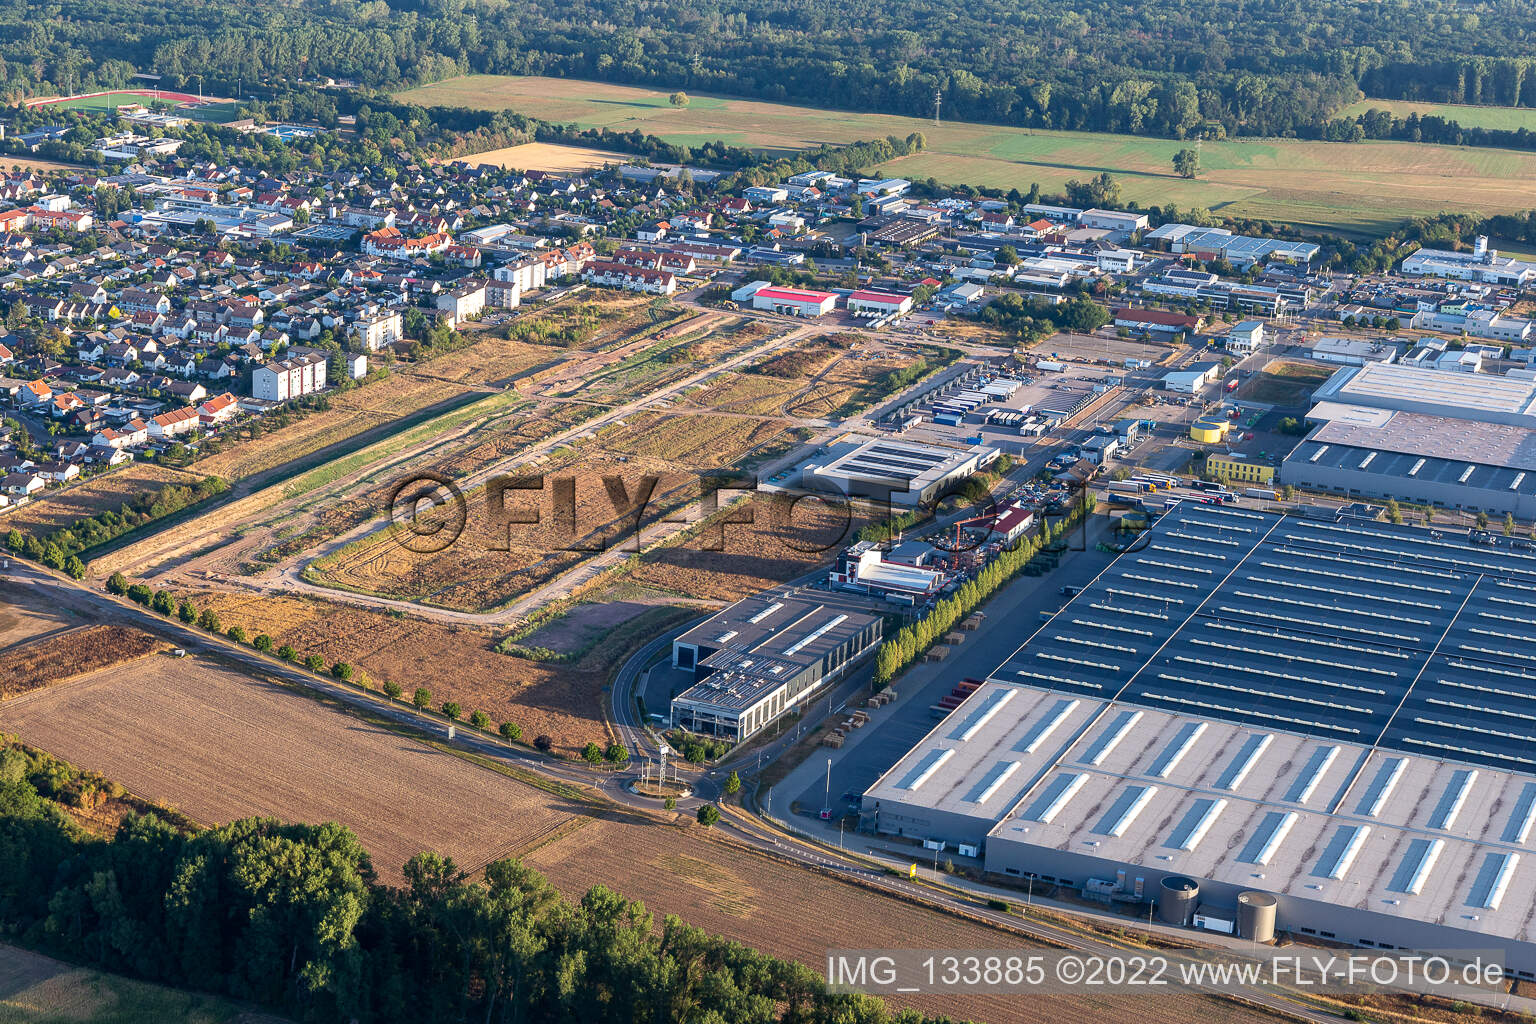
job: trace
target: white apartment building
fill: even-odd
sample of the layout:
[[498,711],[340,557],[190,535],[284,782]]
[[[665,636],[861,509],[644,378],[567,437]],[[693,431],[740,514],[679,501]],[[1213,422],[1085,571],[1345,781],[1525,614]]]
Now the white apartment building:
[[327,379],[327,359],[322,353],[309,352],[266,364],[255,369],[252,376],[252,396],[257,399],[281,402],[317,392],[325,388]]

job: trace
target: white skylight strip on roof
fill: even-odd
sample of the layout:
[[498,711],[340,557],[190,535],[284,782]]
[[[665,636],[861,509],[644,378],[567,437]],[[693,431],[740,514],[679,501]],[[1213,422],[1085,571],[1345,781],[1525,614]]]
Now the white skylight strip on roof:
[[726,643],[738,635],[738,631],[734,630],[729,630],[719,635],[716,639],[716,643]]
[[1136,563],[1142,565],[1149,565],[1154,567],[1178,572],[1195,573],[1208,576],[1213,574],[1213,570],[1201,567],[1161,561],[1156,559],[1137,557]]
[[1018,761],[997,761],[963,799],[968,803],[985,804],[1009,778],[1015,773],[1019,766]]
[[774,602],[750,617],[747,621],[752,624],[757,624],[784,607],[783,602]]
[[1417,459],[1413,466],[1409,470],[1407,475],[1414,478],[1427,462],[1427,459],[1421,457]]
[[1073,634],[1054,634],[1049,638],[1055,641],[1063,643],[1090,647],[1127,654],[1138,654],[1138,648],[1123,645],[1106,643]]
[[1036,657],[1040,659],[1078,665],[1083,667],[1100,669],[1111,672],[1120,672],[1123,668],[1117,664],[1101,662],[1044,652],[1037,652]]
[[1450,708],[1476,714],[1484,714],[1530,722],[1536,722],[1536,715],[1495,708],[1483,705],[1454,701],[1442,698],[1429,697],[1425,699],[1427,704]]
[[1123,836],[1157,792],[1157,786],[1129,786],[1101,820],[1095,831],[1116,838]]
[[1315,463],[1329,450],[1329,446],[1325,444],[1319,447],[1309,458],[1309,463]]
[[1422,638],[1406,635],[1388,633],[1370,628],[1308,618],[1295,613],[1278,614],[1257,609],[1223,604],[1218,606],[1217,610],[1236,616],[1241,616],[1294,625],[1313,627],[1322,630],[1333,630],[1374,637],[1399,640],[1409,643],[1417,643]]
[[1036,679],[1055,684],[1080,686],[1098,690],[1103,688],[1102,684],[1067,677],[1021,669],[1016,671],[1017,675],[1028,678]]
[[1366,469],[1376,457],[1378,453],[1375,451],[1370,451],[1360,463],[1358,469]]
[[[1168,596],[1154,595],[1112,587],[1105,587],[1106,592],[1114,596],[1158,602],[1181,604],[1185,603],[1182,598]],[[1133,614],[1150,615],[1166,620],[1167,616],[1143,611],[1136,611],[1132,609],[1115,609]]]
[[[1297,607],[1309,608],[1321,611],[1379,619],[1387,621],[1404,621],[1426,626],[1431,625],[1430,620],[1414,618],[1398,613],[1382,613],[1360,608],[1320,604],[1316,602],[1292,598],[1286,598],[1278,595],[1238,590],[1233,590],[1232,594],[1252,600],[1275,602]],[[1369,601],[1377,598],[1365,595],[1360,595]],[[1396,638],[1404,638],[1397,634],[1387,634]],[[1304,589],[1316,590],[1320,588],[1308,587]]]
[[1044,824],[1050,824],[1071,799],[1082,787],[1088,779],[1087,774],[1063,774],[1054,779],[1024,818]]
[[1454,771],[1429,819],[1429,827],[1438,830],[1447,830],[1452,828],[1478,775],[1475,769],[1459,769]]
[[[1347,650],[1357,653],[1408,660],[1415,658],[1416,654],[1388,649],[1365,647],[1337,640],[1321,640],[1299,634],[1239,626],[1216,622],[1208,622],[1204,625],[1210,629],[1234,632],[1292,643],[1322,647],[1333,650]],[[1396,672],[1350,665],[1337,664],[1336,666],[1357,671],[1370,671],[1380,674],[1395,676]],[[1336,664],[1318,659],[1317,664]],[[1286,653],[1284,657],[1291,658],[1292,654]]]
[[1412,895],[1420,894],[1444,846],[1444,840],[1419,838],[1410,841],[1393,882],[1389,885],[1389,889]]
[[1248,708],[1214,702],[1204,701],[1147,691],[1145,695],[1148,699],[1162,700],[1170,703],[1202,709],[1245,718],[1255,718],[1301,726],[1307,728],[1348,734],[1357,736],[1360,732],[1358,728],[1341,726],[1334,723],[1264,712]]
[[1516,490],[1522,485],[1526,477],[1526,472],[1520,471],[1508,486],[1508,490]]
[[1466,483],[1469,478],[1475,470],[1475,465],[1469,463],[1460,475],[1458,479],[1458,483]]
[[1502,842],[1524,845],[1530,836],[1533,823],[1536,823],[1536,783],[1527,782],[1523,786],[1511,812],[1502,836]]
[[1356,813],[1369,817],[1377,816],[1399,780],[1407,764],[1407,758],[1387,758],[1382,761],[1366,791],[1357,806]]
[[1180,654],[1170,660],[1176,663],[1189,664],[1231,672],[1259,676],[1265,678],[1326,687],[1380,696],[1387,694],[1384,689],[1277,670],[1189,656]]
[[[1301,583],[1293,580],[1279,580],[1269,577],[1245,574],[1244,578],[1249,581],[1314,592],[1388,603],[1431,610],[1444,610],[1441,603],[1429,603],[1374,593],[1365,593],[1332,587],[1324,587]],[[1310,572],[1334,580],[1349,579],[1361,582],[1375,582],[1361,577],[1347,577],[1329,572],[1323,572],[1282,565],[1273,567],[1300,573]],[[1275,563],[1261,563],[1271,566]]]
[[908,771],[895,788],[915,791],[925,782],[945,763],[954,755],[954,749],[931,749],[925,753],[916,765]]
[[[1357,558],[1346,558],[1311,550],[1305,550],[1278,544],[1272,549],[1277,553],[1297,556],[1313,560],[1331,562],[1357,567],[1375,568],[1392,571],[1399,574],[1425,576],[1436,578],[1455,580],[1460,578],[1458,573],[1439,571],[1426,567],[1401,566],[1370,561]],[[1422,589],[1449,595],[1452,591],[1423,586]]]
[[1273,740],[1273,735],[1268,733],[1258,733],[1247,736],[1242,746],[1219,778],[1216,784],[1217,789],[1231,791],[1240,786]]
[[1492,729],[1425,717],[1417,716],[1413,720],[1420,724],[1434,726],[1460,732],[1467,732],[1504,739],[1511,739],[1523,743],[1536,743],[1536,735]]
[[1227,805],[1227,801],[1223,799],[1202,798],[1194,803],[1170,838],[1168,846],[1187,852],[1195,849]]
[[1341,826],[1335,834],[1318,863],[1314,873],[1322,877],[1334,880],[1342,879],[1348,872],[1370,833],[1370,826]]
[[1339,752],[1339,748],[1332,746],[1322,746],[1315,749],[1301,772],[1292,784],[1284,798],[1288,802],[1304,804],[1310,799],[1322,778],[1334,762]]
[[[1122,572],[1120,577],[1144,583],[1195,590],[1201,589],[1198,584],[1179,580],[1171,580],[1126,572]],[[1163,600],[1165,599],[1153,597],[1152,600]],[[1176,600],[1171,597],[1165,600]]]
[[784,651],[784,656],[791,656],[847,620],[848,616],[844,614],[838,614]]
[[1098,736],[1085,753],[1083,762],[1096,767],[1114,750],[1125,736],[1144,716],[1143,711],[1126,709],[1119,712],[1114,720]]
[[1149,638],[1153,638],[1157,635],[1152,631],[1123,626],[1110,623],[1103,623],[1087,619],[1073,618],[1070,623],[1083,628],[1122,633]]
[[1518,763],[1536,766],[1536,760],[1511,754],[1417,738],[1408,736],[1402,738],[1400,742],[1416,746],[1451,752],[1455,754],[1488,758],[1497,761]]
[[1257,688],[1245,687],[1197,677],[1186,676],[1173,673],[1159,672],[1158,678],[1186,684],[1256,697],[1260,700],[1282,700],[1314,707],[1327,708],[1359,714],[1371,714],[1369,708]]
[[1469,905],[1489,910],[1498,910],[1520,858],[1518,853],[1490,853],[1486,857],[1472,888],[1469,899]]
[[963,742],[968,740],[989,721],[995,716],[998,711],[1012,699],[1016,691],[1012,688],[999,688],[991,691],[975,709],[950,734],[949,739]]
[[1033,753],[1054,732],[1064,719],[1082,703],[1076,699],[1060,699],[1031,725],[1014,749],[1024,753]]
[[1264,818],[1238,858],[1239,861],[1266,866],[1300,816],[1295,812],[1270,811]]
[[1153,762],[1148,773],[1151,777],[1164,778],[1175,769],[1193,744],[1206,730],[1207,726],[1206,722],[1186,722]]

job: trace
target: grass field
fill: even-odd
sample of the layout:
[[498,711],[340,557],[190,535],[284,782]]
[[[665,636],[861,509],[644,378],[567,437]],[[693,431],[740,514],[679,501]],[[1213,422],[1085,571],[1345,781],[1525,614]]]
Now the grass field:
[[84,110],[94,113],[107,113],[115,110],[120,106],[131,104],[148,104],[158,100],[171,103],[198,103],[196,95],[173,91],[148,89],[116,90],[95,94],[66,97],[46,97],[26,102],[27,107],[47,107]]
[[185,992],[66,964],[17,947],[0,944],[0,1021],[4,1024],[166,1024],[280,1024],[280,1018],[250,1012],[227,1000],[198,993]]
[[1396,118],[1405,118],[1411,113],[1441,117],[1456,122],[1465,128],[1479,128],[1514,131],[1524,128],[1536,130],[1536,108],[1521,108],[1448,104],[1420,101],[1365,99],[1341,109],[1335,117],[1353,118],[1373,109],[1390,111]]
[[4,517],[3,524],[6,529],[16,528],[25,533],[44,534],[82,518],[108,510],[115,511],[136,496],[172,484],[184,485],[194,483],[206,475],[149,463],[135,462],[82,482],[73,483],[63,488],[45,490],[30,502]]
[[1252,401],[1284,406],[1300,406],[1308,403],[1314,390],[1330,377],[1337,367],[1306,361],[1273,360],[1243,386],[1240,397]]
[[1409,217],[1449,209],[1472,209],[1488,214],[1526,209],[1534,205],[1527,182],[1536,175],[1536,153],[1389,142],[1329,143],[1288,140],[1220,141],[1202,145],[1202,175],[1192,182],[1173,175],[1171,157],[1185,142],[1115,135],[1036,130],[954,122],[937,126],[923,119],[835,111],[718,97],[694,96],[688,108],[679,110],[666,102],[667,91],[543,77],[468,76],[401,93],[401,99],[420,104],[514,110],[561,123],[646,132],[680,144],[712,139],[777,152],[920,131],[927,137],[929,150],[890,162],[878,170],[907,177],[934,177],[946,182],[1026,190],[1032,182],[1055,192],[1070,178],[1085,179],[1105,169],[1119,178],[1125,199],[1148,205],[1204,206],[1224,214],[1363,231],[1382,231]]
[[426,848],[445,853],[469,869],[518,851],[572,817],[573,807],[537,790],[517,784],[282,688],[210,662],[188,658],[148,660],[95,673],[66,686],[39,691],[6,704],[7,727],[25,742],[61,756],[78,767],[98,771],[147,799],[175,807],[206,825],[259,814],[306,822],[338,821],[351,827],[369,850],[382,877],[398,882],[404,861]]

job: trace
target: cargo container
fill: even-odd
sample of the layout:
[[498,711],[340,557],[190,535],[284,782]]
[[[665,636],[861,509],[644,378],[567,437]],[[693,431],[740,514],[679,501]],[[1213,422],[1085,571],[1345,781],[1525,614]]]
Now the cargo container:
[[1273,490],[1263,488],[1252,487],[1244,489],[1244,496],[1269,500],[1276,500],[1279,496],[1277,492]]
[[1061,362],[1049,360],[1040,360],[1035,363],[1035,369],[1040,372],[1063,372],[1066,366]]

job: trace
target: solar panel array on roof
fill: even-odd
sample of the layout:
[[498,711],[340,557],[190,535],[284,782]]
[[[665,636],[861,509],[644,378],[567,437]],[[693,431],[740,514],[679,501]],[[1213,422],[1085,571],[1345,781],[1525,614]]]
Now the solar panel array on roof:
[[1253,728],[1288,731],[1510,770],[1536,771],[1536,552],[1505,544],[1475,544],[1459,535],[1359,520],[1329,522],[1184,502],[1165,515],[1140,546],[1122,555],[994,673],[993,678],[1245,724]]

